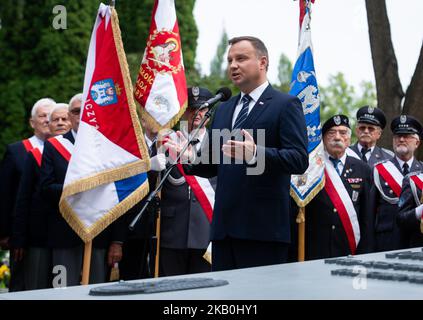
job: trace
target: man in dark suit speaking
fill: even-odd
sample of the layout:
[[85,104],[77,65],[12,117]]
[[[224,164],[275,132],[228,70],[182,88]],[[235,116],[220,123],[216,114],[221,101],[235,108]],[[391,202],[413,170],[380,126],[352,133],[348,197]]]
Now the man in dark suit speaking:
[[[286,262],[290,235],[289,217],[290,183],[290,174],[303,174],[308,166],[307,141],[307,132],[301,104],[297,98],[280,92],[272,88],[266,77],[269,62],[267,49],[261,40],[253,37],[239,37],[229,40],[230,48],[228,54],[228,75],[234,85],[242,92],[218,107],[211,125],[212,132],[209,136],[209,162],[205,164],[203,153],[200,164],[184,166],[186,173],[209,178],[218,175],[211,231],[212,249],[212,269],[215,271],[275,264]],[[214,138],[216,132],[221,132],[229,129],[237,139]],[[171,140],[164,145],[179,152],[182,144]],[[194,153],[189,151],[184,156],[193,162]],[[262,168],[254,173],[253,167]]]

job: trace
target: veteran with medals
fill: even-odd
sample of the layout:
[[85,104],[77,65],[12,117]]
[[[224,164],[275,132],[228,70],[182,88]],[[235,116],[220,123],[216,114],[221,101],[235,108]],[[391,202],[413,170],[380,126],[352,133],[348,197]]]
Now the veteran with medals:
[[371,170],[365,163],[353,157],[347,155],[346,150],[350,143],[351,131],[348,118],[343,115],[336,115],[325,122],[322,128],[323,140],[325,151],[325,186],[306,207],[307,217],[305,236],[305,254],[306,260],[334,257],[370,252],[373,248],[372,225],[373,217],[370,203],[368,198],[371,187]]

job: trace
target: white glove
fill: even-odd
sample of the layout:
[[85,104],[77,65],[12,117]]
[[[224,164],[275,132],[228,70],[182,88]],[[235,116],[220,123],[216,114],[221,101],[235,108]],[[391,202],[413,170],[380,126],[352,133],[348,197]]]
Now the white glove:
[[156,171],[163,171],[166,167],[166,158],[165,154],[161,153],[158,153],[158,154],[150,159],[151,163],[151,170]]

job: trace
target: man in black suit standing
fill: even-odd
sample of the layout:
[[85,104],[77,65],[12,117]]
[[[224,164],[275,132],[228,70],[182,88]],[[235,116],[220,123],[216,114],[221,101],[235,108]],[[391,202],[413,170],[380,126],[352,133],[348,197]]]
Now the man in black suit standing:
[[[59,202],[62,192],[67,169],[72,152],[77,132],[79,127],[82,98],[82,94],[77,94],[69,101],[69,118],[72,124],[72,129],[62,136],[53,137],[46,141],[43,153],[40,175],[40,190],[43,198],[49,206],[47,222],[47,243],[52,252],[53,273],[62,276],[64,271],[59,268],[65,266],[66,274],[66,286],[79,285],[84,247],[82,241],[62,216],[59,210]],[[107,273],[107,262],[111,266],[120,261],[122,254],[122,245],[126,231],[123,218],[120,218],[100,233],[93,241],[90,270],[90,283],[101,283],[106,281]],[[63,286],[63,281],[57,284]],[[57,282],[53,278],[53,285]]]
[[[275,264],[286,262],[290,240],[290,220],[289,216],[290,198],[290,174],[303,174],[308,166],[307,141],[307,131],[301,103],[298,98],[280,92],[272,88],[266,77],[269,61],[267,49],[262,41],[254,37],[238,37],[229,40],[230,48],[228,54],[228,75],[234,85],[240,89],[241,93],[218,107],[211,125],[212,132],[210,138],[209,164],[199,164],[185,169],[188,173],[206,177],[217,176],[217,185],[211,232],[212,248],[212,271],[225,270]],[[230,129],[235,139],[220,136],[218,140],[214,139],[215,133],[222,133]],[[180,147],[170,140],[166,145],[178,151]],[[183,155],[192,160],[193,151]],[[216,154],[212,154],[212,150],[217,150]]]
[[356,113],[357,122],[356,129],[356,133],[358,140],[355,144],[349,147],[355,154],[348,154],[351,156],[355,156],[365,162],[368,163],[371,168],[378,162],[389,159],[394,155],[392,151],[376,146],[377,142],[380,138],[383,130],[386,124],[386,117],[381,109],[368,106],[363,106]]
[[[47,247],[47,207],[40,194],[39,181],[43,147],[37,147],[28,152],[24,165],[21,179],[18,190],[10,243],[13,253],[13,259],[16,261],[23,261],[25,277],[25,290],[31,290],[42,289],[50,287],[50,264],[51,260],[50,251]],[[48,115],[50,136],[54,136],[64,134],[69,131],[71,124],[68,118],[68,104],[60,103],[54,106]]]
[[[45,139],[47,139],[50,133],[48,125],[48,114],[55,104],[53,100],[49,98],[42,98],[35,103],[31,111],[30,125],[34,130],[34,135],[28,139],[13,143],[7,146],[6,152],[2,161],[0,171],[0,247],[4,249],[9,249],[9,240],[11,233],[14,208],[15,208],[16,196],[26,157],[28,152],[32,149],[38,147],[42,147]],[[25,289],[23,272],[23,264],[15,260],[12,253],[10,262],[11,272],[11,279],[9,289],[11,291],[19,291]]]

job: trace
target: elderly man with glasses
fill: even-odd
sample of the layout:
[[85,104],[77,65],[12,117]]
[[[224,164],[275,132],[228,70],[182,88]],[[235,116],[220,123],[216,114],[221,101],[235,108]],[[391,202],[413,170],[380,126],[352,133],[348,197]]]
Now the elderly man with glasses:
[[368,163],[371,168],[378,162],[389,159],[394,155],[392,151],[379,147],[376,145],[381,136],[383,130],[386,124],[386,119],[382,110],[378,108],[374,108],[370,106],[362,106],[357,112],[356,117],[357,119],[356,134],[358,141],[347,150],[349,155],[358,158],[367,163]]
[[422,163],[415,158],[414,154],[420,143],[420,139],[422,135],[422,124],[415,118],[408,115],[402,115],[392,119],[391,128],[393,135],[393,147],[395,155],[390,159],[376,164],[373,170],[373,176],[375,185],[377,189],[376,200],[376,217],[375,221],[376,241],[376,250],[383,251],[405,248],[407,244],[404,240],[404,235],[399,227],[397,223],[399,212],[399,201],[404,177],[413,172],[418,172],[422,170]]

